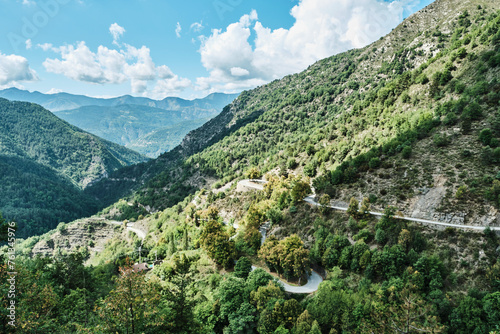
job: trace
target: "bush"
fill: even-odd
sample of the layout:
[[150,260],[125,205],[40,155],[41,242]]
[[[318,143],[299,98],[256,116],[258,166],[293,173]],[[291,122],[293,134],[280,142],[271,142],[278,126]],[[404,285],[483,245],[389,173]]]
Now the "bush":
[[287,165],[286,165],[288,169],[292,169],[292,170],[296,168],[298,165],[298,164],[295,158],[289,158],[287,161]]
[[449,144],[449,140],[446,134],[436,134],[433,138],[433,140],[434,144],[438,147],[443,147],[448,145]]
[[458,121],[458,117],[452,112],[448,112],[450,113],[447,113],[443,121],[443,124],[449,126],[449,125],[453,125],[457,123]]
[[405,159],[409,159],[411,156],[412,152],[412,148],[409,146],[404,146],[402,152],[402,157]]
[[308,156],[310,156],[314,155],[316,151],[314,145],[311,144],[306,147],[306,154],[307,152]]
[[493,135],[491,129],[487,128],[481,130],[479,135],[479,139],[483,144],[484,145],[490,145]]
[[463,93],[465,91],[466,87],[466,85],[462,82],[457,82],[455,85],[455,92],[459,94]]
[[369,163],[369,167],[372,169],[376,169],[380,167],[381,163],[380,159],[377,157],[373,157],[375,158],[370,159]]
[[463,59],[467,56],[467,52],[465,48],[461,47],[463,48],[458,49],[457,52],[457,56],[462,59]]
[[466,195],[468,191],[468,189],[466,185],[463,185],[458,188],[456,193],[455,196],[459,200],[464,198]]

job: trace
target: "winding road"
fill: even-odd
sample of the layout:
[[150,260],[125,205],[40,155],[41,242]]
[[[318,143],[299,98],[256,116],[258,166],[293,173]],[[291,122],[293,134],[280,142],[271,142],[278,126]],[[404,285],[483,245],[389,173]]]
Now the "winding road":
[[[318,290],[319,286],[323,279],[318,273],[312,270],[310,275],[307,276],[308,280],[306,284],[301,286],[294,286],[289,284],[285,282],[280,279],[278,279],[283,286],[285,291],[290,293],[303,294],[307,294],[312,293]],[[266,222],[258,229],[262,236],[261,239],[261,244],[263,244],[266,238],[267,232],[270,227],[270,222]],[[258,267],[252,265],[252,271]]]
[[[404,216],[394,216],[394,218],[425,224],[440,226],[457,228],[477,230],[483,231],[487,226],[480,226],[464,225],[448,223],[423,219]],[[243,187],[253,189],[259,190],[263,190],[263,187],[261,183],[265,183],[268,181],[262,181],[261,179],[259,184],[247,179],[247,180],[238,181]],[[311,195],[304,198],[304,201],[314,206],[323,206],[315,201],[315,195]],[[348,207],[331,206],[329,205],[328,207],[336,210],[343,211],[347,211]],[[379,212],[375,212],[369,211],[370,214],[376,216],[383,216],[384,214]],[[490,229],[494,231],[500,231],[500,227],[494,226],[490,226]]]
[[[146,233],[143,231],[139,229],[133,227],[134,225],[134,223],[127,223],[127,230],[132,232],[136,234],[140,239],[144,240],[146,236]],[[123,225],[123,222],[115,221],[109,221],[109,223],[120,226]]]

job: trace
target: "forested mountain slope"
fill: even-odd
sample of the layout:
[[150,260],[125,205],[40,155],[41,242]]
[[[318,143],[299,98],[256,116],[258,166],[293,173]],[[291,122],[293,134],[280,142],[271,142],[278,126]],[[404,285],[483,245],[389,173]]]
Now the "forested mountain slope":
[[[88,190],[95,195],[105,190],[121,189],[110,201],[126,193],[128,189],[142,187],[135,197],[143,204],[155,209],[161,209],[174,204],[189,192],[220,179],[222,184],[241,176],[253,166],[263,172],[276,168],[295,171],[317,179],[314,184],[319,192],[327,192],[335,199],[344,200],[352,195],[365,196],[376,190],[366,186],[365,178],[388,182],[381,193],[373,194],[384,204],[397,204],[412,211],[425,211],[426,200],[417,208],[412,201],[419,202],[419,188],[424,193],[434,185],[445,186],[439,190],[451,199],[460,186],[467,186],[470,195],[463,198],[471,208],[483,203],[487,214],[476,217],[485,223],[496,218],[497,189],[489,189],[497,173],[495,149],[498,139],[479,141],[479,132],[484,128],[490,128],[492,138],[497,136],[496,113],[498,109],[498,54],[499,32],[498,3],[494,1],[466,2],[450,0],[436,2],[408,18],[387,36],[362,49],[349,51],[318,62],[303,72],[243,93],[218,116],[200,128],[188,134],[179,147],[146,165],[125,169]],[[401,164],[411,167],[417,161],[427,165],[410,173]],[[399,175],[396,171],[413,178],[411,182],[390,179]],[[456,154],[444,160],[448,141]],[[445,175],[462,173],[463,165],[468,167],[467,175],[459,177]],[[426,159],[411,151],[421,149]],[[442,195],[436,201],[446,203]]]
[[8,219],[14,219],[21,224],[22,235],[44,232],[56,226],[58,222],[71,220],[94,213],[98,206],[95,201],[82,193],[82,189],[92,182],[121,167],[148,160],[144,156],[113,143],[101,139],[64,122],[39,105],[23,102],[13,102],[0,98],[0,164],[1,168],[0,179],[2,194],[0,201],[0,209]]

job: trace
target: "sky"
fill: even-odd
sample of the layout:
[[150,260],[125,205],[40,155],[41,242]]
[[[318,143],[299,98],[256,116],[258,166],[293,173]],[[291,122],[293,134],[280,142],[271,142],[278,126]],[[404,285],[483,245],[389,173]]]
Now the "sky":
[[362,47],[387,34],[405,18],[429,4],[431,0],[228,0],[0,0],[0,89],[12,87],[45,93],[65,92],[97,97],[111,97],[129,95],[162,99],[168,96],[177,96],[189,99],[203,97],[214,92],[234,93],[253,88],[289,74],[300,72],[316,61],[350,49]]

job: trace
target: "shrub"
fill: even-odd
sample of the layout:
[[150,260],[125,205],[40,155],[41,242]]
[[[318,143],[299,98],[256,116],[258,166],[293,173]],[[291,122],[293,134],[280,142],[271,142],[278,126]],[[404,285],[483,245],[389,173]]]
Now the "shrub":
[[465,91],[466,87],[466,85],[465,84],[461,82],[457,82],[455,85],[455,92],[459,94],[463,93]]
[[483,144],[484,145],[490,145],[493,135],[491,129],[487,128],[481,130],[479,135],[479,139]]
[[409,146],[404,146],[402,152],[402,157],[405,159],[409,159],[411,156],[412,152],[412,148]]
[[451,112],[447,114],[446,115],[443,121],[443,124],[449,126],[449,125],[453,125],[457,123],[458,121],[458,117],[455,115],[456,114]]
[[377,157],[373,157],[375,158],[370,159],[369,163],[369,167],[373,169],[378,169],[376,168],[380,167],[381,163],[380,159]]
[[457,56],[462,59],[463,59],[467,56],[467,52],[465,48],[461,47],[463,48],[458,49],[457,52]]
[[296,168],[298,165],[298,164],[295,158],[289,158],[287,161],[287,165],[286,165],[288,169],[292,169],[292,170]]
[[304,166],[304,174],[309,177],[314,177],[316,174],[316,170],[317,168],[315,163],[311,162]]
[[455,196],[455,198],[459,199],[459,200],[464,198],[466,195],[468,191],[468,189],[466,185],[461,185],[457,190]]
[[308,156],[310,156],[314,155],[316,151],[314,145],[311,144],[306,147],[306,154],[307,152]]
[[449,144],[449,140],[446,134],[436,134],[433,138],[433,140],[434,144],[438,147],[443,147],[448,145]]

